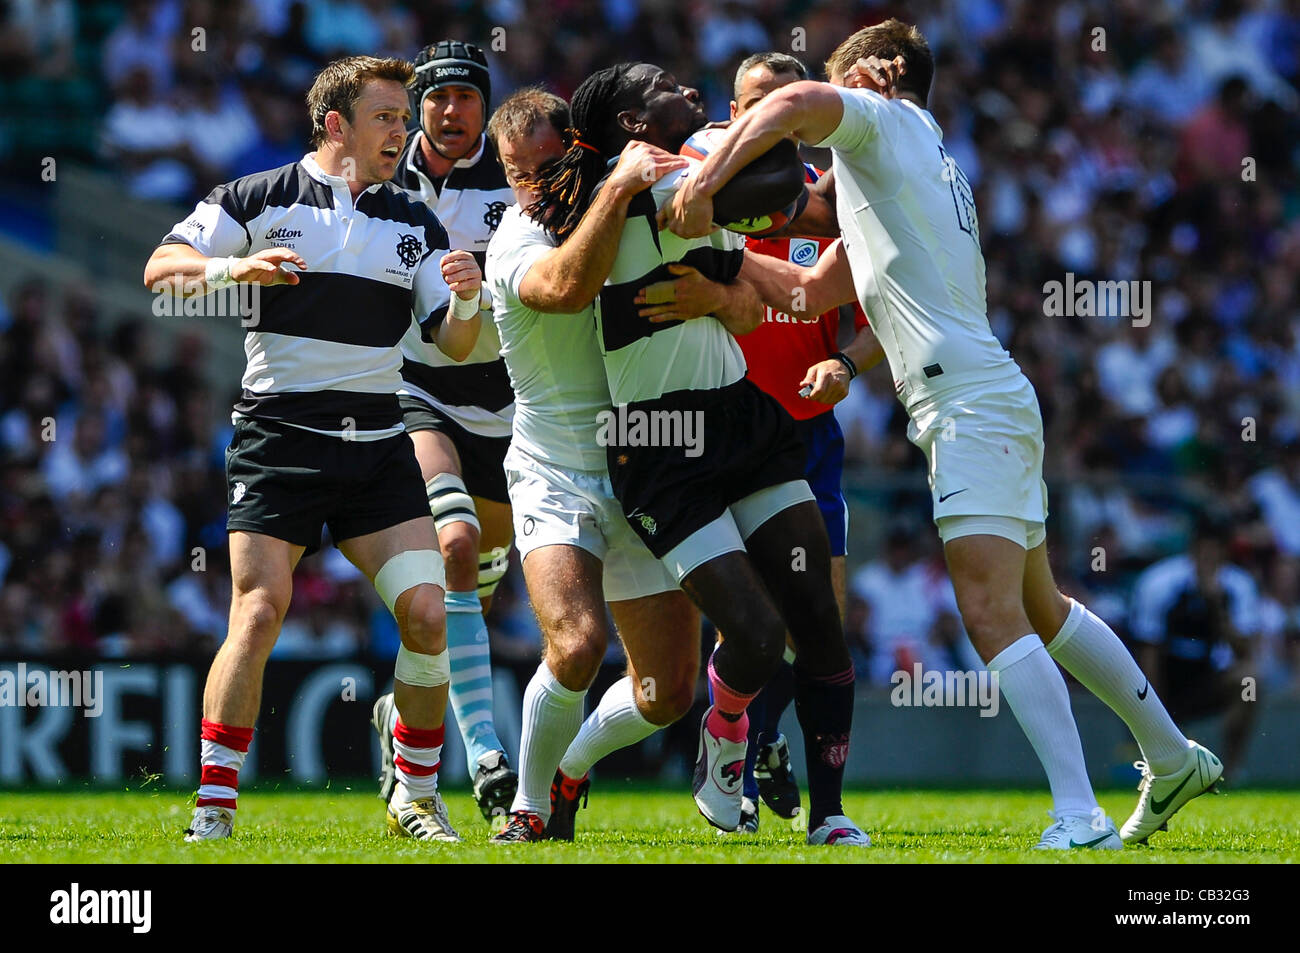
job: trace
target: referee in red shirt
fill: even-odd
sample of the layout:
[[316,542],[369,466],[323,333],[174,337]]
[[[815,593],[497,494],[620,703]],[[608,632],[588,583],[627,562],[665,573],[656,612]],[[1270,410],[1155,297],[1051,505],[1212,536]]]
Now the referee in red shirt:
[[[756,330],[737,338],[746,359],[749,378],[784,407],[794,420],[808,452],[805,477],[818,502],[830,539],[832,581],[842,618],[846,607],[846,565],[848,510],[840,487],[845,449],[843,436],[832,407],[845,397],[859,366],[867,366],[878,347],[861,308],[854,304],[857,337],[840,352],[838,345],[840,311],[832,309],[808,322],[766,306],[764,320]],[[795,693],[790,649],[785,663],[750,706],[750,734],[745,768],[741,831],[756,831],[758,796],[778,815],[791,818],[799,809],[799,789],[791,772],[786,741],[779,731],[779,722]],[[798,58],[772,51],[751,56],[738,67],[731,110],[733,119],[783,85],[810,78],[807,68]],[[773,256],[804,267],[812,267],[833,238],[748,238],[748,253]],[[806,165],[809,182],[817,182],[820,173]]]

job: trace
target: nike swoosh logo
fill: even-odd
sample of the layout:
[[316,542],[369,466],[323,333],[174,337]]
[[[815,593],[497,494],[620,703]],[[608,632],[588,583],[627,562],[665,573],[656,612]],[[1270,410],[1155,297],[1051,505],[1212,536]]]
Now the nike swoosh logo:
[[1144,700],[1148,693],[1149,685],[1149,679],[1144,685],[1143,689],[1136,692],[1137,696],[1140,700]]
[[951,492],[945,495],[941,495],[938,499],[938,502],[941,503],[945,501],[949,498],[960,493],[965,492],[968,488],[963,488],[963,489]]
[[1082,843],[1077,842],[1071,839],[1069,843],[1071,848],[1089,848],[1098,844],[1106,840],[1111,836],[1110,831],[1093,840]]
[[1153,795],[1151,803],[1152,809],[1157,815],[1163,813],[1182,788],[1186,785],[1197,772],[1193,767],[1176,788],[1162,801],[1158,801]]

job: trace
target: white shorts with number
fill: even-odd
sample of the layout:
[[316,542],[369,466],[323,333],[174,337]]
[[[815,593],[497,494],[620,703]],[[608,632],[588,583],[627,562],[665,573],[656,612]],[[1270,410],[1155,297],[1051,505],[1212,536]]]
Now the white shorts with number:
[[961,536],[981,534],[1004,536],[1031,550],[1045,539],[1044,524],[1048,513],[1047,489],[1043,479],[1043,426],[1037,398],[1029,380],[1020,374],[1005,381],[963,388],[959,394],[943,394],[912,409],[907,437],[926,454],[935,522],[945,543]]
[[505,457],[504,465],[514,524],[515,543],[523,560],[532,550],[549,545],[567,545],[580,547],[603,561],[603,588],[606,601],[628,600],[678,589],[678,584],[660,561],[653,556],[629,526],[605,471],[572,470],[548,464],[512,446]]

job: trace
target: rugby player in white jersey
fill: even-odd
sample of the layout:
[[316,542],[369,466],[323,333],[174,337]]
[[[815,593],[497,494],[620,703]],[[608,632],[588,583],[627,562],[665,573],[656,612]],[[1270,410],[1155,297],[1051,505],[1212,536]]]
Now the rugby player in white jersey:
[[[909,438],[927,454],[935,518],[966,629],[1046,769],[1054,803],[1053,820],[1037,845],[1041,848],[1119,848],[1123,842],[1143,842],[1189,800],[1213,787],[1223,770],[1214,754],[1183,736],[1127,650],[1105,622],[1056,589],[1045,548],[1046,487],[1041,478],[1043,447],[1041,419],[1034,389],[989,329],[976,211],[968,182],[942,145],[942,132],[926,108],[934,64],[924,38],[914,27],[892,20],[857,32],[837,48],[826,66],[831,83],[800,82],[775,92],[737,121],[676,198],[664,218],[679,235],[702,235],[710,229],[712,195],[744,165],[786,135],[833,150],[841,239],[810,272],[769,259],[749,261],[746,273],[767,296],[788,302],[801,296],[807,314],[859,299],[885,352],[900,399],[910,415]],[[1064,681],[1055,660],[1124,719],[1144,752],[1138,806],[1119,831],[1096,805]]]
[[[632,199],[609,277],[595,302],[596,325],[616,420],[600,430],[612,487],[631,526],[702,611],[727,635],[709,660],[709,679],[715,701],[702,720],[693,791],[699,812],[718,829],[734,831],[740,822],[748,704],[781,664],[788,632],[796,645],[796,708],[805,738],[810,796],[808,841],[815,844],[867,845],[870,840],[843,812],[841,794],[853,709],[853,671],[830,578],[830,549],[820,512],[803,476],[806,456],[787,411],[745,378],[745,362],[733,334],[756,327],[764,312],[753,291],[709,315],[659,320],[642,312],[645,288],[675,274],[670,265],[681,262],[713,281],[733,283],[744,259],[744,238],[721,230],[707,238],[684,240],[656,228],[657,209],[679,188],[689,170],[678,170]],[[648,142],[675,153],[707,120],[696,93],[653,64],[626,63],[596,72],[578,87],[571,104],[575,140],[563,158],[540,175],[536,218],[563,240],[573,233],[601,191],[608,164],[632,142]]]
[[[506,567],[511,537],[511,521],[502,463],[509,444],[513,398],[489,311],[484,311],[482,332],[468,357],[454,362],[432,343],[426,328],[412,327],[404,338],[401,401],[406,429],[415,446],[446,566],[447,636],[451,661],[450,704],[464,747],[474,798],[485,820],[504,813],[514,794],[516,779],[494,728],[489,638],[483,617]],[[487,244],[512,197],[484,130],[492,92],[486,56],[475,44],[443,39],[422,49],[415,59],[416,77],[411,89],[415,119],[392,182],[432,209],[448,232],[452,247],[469,250],[482,267]],[[394,717],[391,693],[376,699],[371,715],[381,743],[380,799],[387,799],[393,788],[391,732]]]
[[248,358],[227,461],[232,598],[229,631],[209,672],[203,700],[201,783],[187,842],[230,837],[237,808],[238,781],[260,705],[262,675],[291,599],[293,570],[305,553],[319,549],[324,524],[340,550],[369,578],[398,622],[401,639],[395,670],[395,790],[387,806],[389,833],[423,840],[458,841],[436,789],[448,685],[443,565],[411,442],[404,433],[397,391],[401,382],[399,341],[416,316],[447,355],[463,358],[474,345],[479,329],[479,268],[467,251],[448,251],[447,233],[430,210],[391,184],[410,114],[406,89],[415,72],[407,61],[358,56],[334,61],[319,73],[308,95],[314,152],[291,164],[219,186],[165,237],[146,265],[144,283],[189,296],[244,282],[262,285],[244,343]]
[[[637,742],[682,716],[692,706],[699,659],[699,616],[689,599],[628,526],[610,487],[603,448],[596,442],[600,416],[610,410],[609,392],[593,325],[592,303],[608,274],[631,199],[665,174],[686,165],[686,160],[640,142],[622,154],[599,199],[563,245],[526,214],[537,198],[524,183],[565,154],[570,113],[563,99],[535,87],[515,92],[495,113],[488,129],[519,204],[507,211],[488,249],[487,270],[501,348],[516,395],[513,440],[505,465],[525,580],[545,641],[544,656],[524,693],[518,788],[507,824],[492,840],[505,843],[574,838],[574,814],[588,787],[587,771],[605,754]],[[606,599],[629,659],[629,674],[609,688],[584,722],[584,697],[603,660],[607,645]]]

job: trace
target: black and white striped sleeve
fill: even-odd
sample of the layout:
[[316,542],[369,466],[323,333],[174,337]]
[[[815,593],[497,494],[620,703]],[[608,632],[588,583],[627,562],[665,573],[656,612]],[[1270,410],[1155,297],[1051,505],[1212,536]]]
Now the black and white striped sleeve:
[[246,224],[249,218],[235,188],[235,183],[219,186],[198,204],[190,215],[171,229],[160,245],[183,243],[210,257],[245,256],[250,249],[251,239]]

